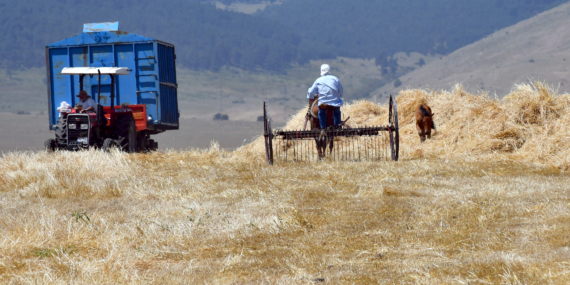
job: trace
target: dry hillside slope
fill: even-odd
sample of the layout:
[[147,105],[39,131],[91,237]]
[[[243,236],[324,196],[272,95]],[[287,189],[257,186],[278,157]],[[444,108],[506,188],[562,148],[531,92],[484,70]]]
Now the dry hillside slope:
[[456,51],[440,60],[434,61],[416,70],[401,77],[402,87],[396,88],[392,85],[386,85],[375,93],[397,93],[401,88],[448,89],[456,83],[462,83],[466,90],[472,92],[483,90],[501,97],[509,93],[514,84],[526,82],[530,79],[545,81],[555,85],[560,84],[560,91],[566,92],[570,91],[570,74],[568,66],[570,65],[570,23],[570,3],[568,3],[507,28],[499,31],[477,42]]

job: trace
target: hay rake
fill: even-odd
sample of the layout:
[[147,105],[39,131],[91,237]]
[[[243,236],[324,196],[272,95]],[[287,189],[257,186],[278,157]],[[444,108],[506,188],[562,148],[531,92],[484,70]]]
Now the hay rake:
[[[389,121],[387,126],[364,126],[352,128],[328,128],[324,130],[283,130],[279,129],[273,130],[271,126],[271,119],[268,108],[268,102],[264,100],[264,130],[266,157],[268,165],[273,165],[275,161],[285,162],[329,160],[342,161],[373,161],[388,160],[397,161],[399,154],[399,132],[397,106],[395,100],[390,95],[389,106]],[[327,147],[332,139],[333,147],[325,150],[324,155],[319,155],[316,140],[325,139]],[[389,144],[391,150],[387,150]]]

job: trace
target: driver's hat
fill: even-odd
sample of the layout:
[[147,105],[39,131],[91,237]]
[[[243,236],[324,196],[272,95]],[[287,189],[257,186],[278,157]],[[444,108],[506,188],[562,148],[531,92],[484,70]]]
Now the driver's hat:
[[77,96],[75,97],[88,96],[89,96],[85,90],[81,90]]
[[322,76],[329,73],[330,71],[330,66],[328,64],[325,64],[321,65],[321,76]]

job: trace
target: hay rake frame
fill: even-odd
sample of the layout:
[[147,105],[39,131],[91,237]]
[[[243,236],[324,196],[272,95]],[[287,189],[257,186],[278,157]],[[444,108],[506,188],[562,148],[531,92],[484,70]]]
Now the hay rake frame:
[[[382,146],[390,145],[390,157],[392,161],[398,161],[399,157],[399,134],[398,115],[396,102],[392,95],[390,95],[389,104],[389,121],[387,126],[367,126],[352,128],[328,128],[324,130],[283,130],[279,129],[273,130],[271,126],[271,119],[268,108],[268,101],[264,101],[263,109],[265,146],[267,163],[273,166],[275,151],[279,160],[290,161],[317,161],[324,158],[317,154],[316,145],[315,141],[325,134],[327,146],[332,139],[337,144],[328,151],[329,157],[335,160],[351,161],[372,160],[377,160],[388,159],[386,148],[382,151]],[[381,136],[386,131],[388,135]]]

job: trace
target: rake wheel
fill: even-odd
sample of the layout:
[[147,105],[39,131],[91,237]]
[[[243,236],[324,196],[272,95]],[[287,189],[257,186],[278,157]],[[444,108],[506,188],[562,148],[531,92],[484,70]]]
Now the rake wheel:
[[271,121],[270,117],[268,113],[268,105],[267,101],[264,101],[263,109],[264,113],[264,128],[265,146],[267,163],[270,165],[273,165],[273,137],[271,125]]
[[398,161],[399,157],[399,133],[398,116],[396,100],[390,94],[389,107],[389,122],[390,132],[389,136],[390,138],[390,142],[391,156],[393,161]]

